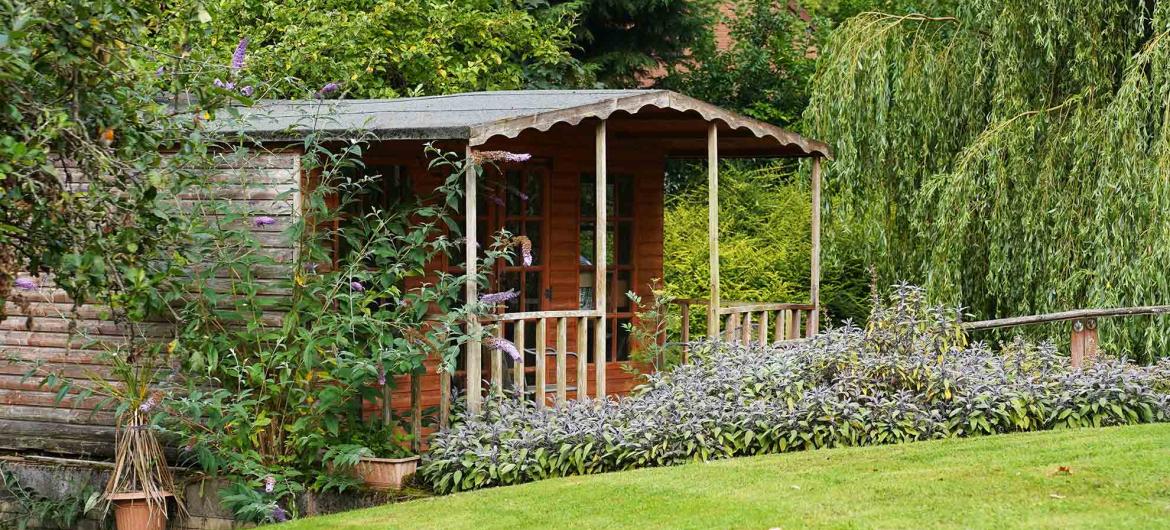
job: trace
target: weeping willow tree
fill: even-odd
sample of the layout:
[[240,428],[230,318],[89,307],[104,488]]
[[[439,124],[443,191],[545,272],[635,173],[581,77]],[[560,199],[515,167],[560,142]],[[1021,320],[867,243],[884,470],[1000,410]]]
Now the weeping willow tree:
[[[1170,303],[1170,1],[973,0],[933,6],[929,14],[896,15],[865,12],[840,26],[823,50],[806,119],[815,136],[833,141],[836,160],[827,168],[828,255],[859,251],[884,283],[904,279],[924,285],[942,303],[963,303],[977,319],[1083,308]],[[1137,318],[1102,322],[1102,343],[1147,361],[1170,352],[1170,319]],[[834,249],[835,236],[865,244]],[[1068,330],[1049,326],[1029,333],[1064,335]]]

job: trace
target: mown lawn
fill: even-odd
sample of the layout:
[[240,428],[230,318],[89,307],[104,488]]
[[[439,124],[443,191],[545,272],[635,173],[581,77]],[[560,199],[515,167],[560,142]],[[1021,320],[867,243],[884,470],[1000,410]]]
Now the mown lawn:
[[281,529],[383,528],[500,529],[535,528],[1070,528],[1170,528],[1170,424],[1034,433],[878,447],[834,449],[561,479],[425,499],[282,524]]

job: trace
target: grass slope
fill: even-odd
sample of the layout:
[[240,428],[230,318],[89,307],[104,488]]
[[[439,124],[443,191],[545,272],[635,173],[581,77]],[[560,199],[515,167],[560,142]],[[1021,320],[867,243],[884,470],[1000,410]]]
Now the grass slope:
[[285,530],[337,528],[385,529],[394,528],[492,529],[543,528],[940,528],[1170,528],[1170,424],[1032,433],[876,447],[833,449],[560,479],[433,498],[303,520],[279,526]]

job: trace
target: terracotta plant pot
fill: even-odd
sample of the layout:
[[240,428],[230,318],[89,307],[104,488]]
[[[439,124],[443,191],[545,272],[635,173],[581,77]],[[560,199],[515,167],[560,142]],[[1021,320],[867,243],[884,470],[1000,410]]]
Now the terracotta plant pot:
[[109,495],[109,500],[113,502],[115,515],[116,526],[117,530],[165,530],[167,525],[167,516],[165,508],[160,510],[148,503],[144,492],[129,492]]
[[407,478],[416,472],[420,456],[393,459],[389,458],[362,458],[355,467],[356,473],[363,481],[366,486],[377,491],[396,491],[401,490]]

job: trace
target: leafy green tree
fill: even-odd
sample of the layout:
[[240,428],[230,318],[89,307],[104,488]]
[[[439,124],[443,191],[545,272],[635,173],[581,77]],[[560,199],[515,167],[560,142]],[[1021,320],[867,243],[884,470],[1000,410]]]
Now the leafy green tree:
[[292,3],[225,0],[205,3],[187,0],[199,8],[200,25],[189,31],[187,22],[168,14],[156,42],[160,48],[213,64],[223,64],[228,50],[244,37],[250,41],[246,70],[262,82],[256,86],[257,94],[264,97],[311,97],[312,91],[336,82],[347,97],[382,98],[481,90],[514,89],[555,80],[562,85],[575,86],[592,82],[585,69],[567,52],[572,34],[572,12],[537,18],[513,1],[466,0],[458,2],[434,0],[398,1],[352,0],[310,0]]
[[[104,301],[116,307],[131,300],[119,294],[153,288],[145,271],[153,266],[146,258],[151,249],[165,248],[173,237],[167,215],[154,206],[157,195],[182,185],[192,161],[205,153],[200,133],[203,113],[223,102],[228,95],[213,87],[186,87],[187,76],[156,68],[163,57],[142,44],[152,29],[143,22],[162,15],[157,2],[133,0],[0,0],[0,153],[0,319],[4,301],[12,299],[13,290],[30,291],[53,282],[78,300],[105,291]],[[165,88],[189,92],[204,103],[181,110],[161,97]],[[158,308],[124,307],[128,312],[139,315]],[[159,147],[173,151],[173,157],[160,156]]]
[[600,83],[611,88],[635,88],[640,86],[645,76],[664,65],[673,65],[685,58],[689,50],[700,45],[708,35],[715,11],[713,0],[547,0],[530,2],[540,11],[577,13],[578,19],[574,29],[574,56],[594,70]]
[[744,113],[761,120],[787,126],[798,121],[808,101],[808,85],[815,67],[817,43],[817,22],[803,20],[800,9],[770,0],[735,0],[727,16],[721,17],[721,22],[728,26],[730,41],[724,48],[713,38],[704,39],[695,46],[687,60],[674,64],[661,85]]
[[[1052,0],[979,0],[910,15],[862,14],[844,23],[824,48],[806,119],[815,136],[832,141],[837,160],[827,167],[830,230],[864,243],[852,250],[829,247],[831,253],[854,252],[875,265],[883,283],[904,279],[921,283],[942,302],[967,304],[976,318],[1021,315],[1083,307],[1101,307],[1165,303],[1170,286],[1170,184],[1170,131],[1164,119],[1170,108],[1170,1],[1068,2]],[[1146,359],[1162,354],[1170,344],[1165,319],[1111,320],[1102,324],[1103,342]],[[1051,328],[1037,331],[1066,334],[1065,328]]]

